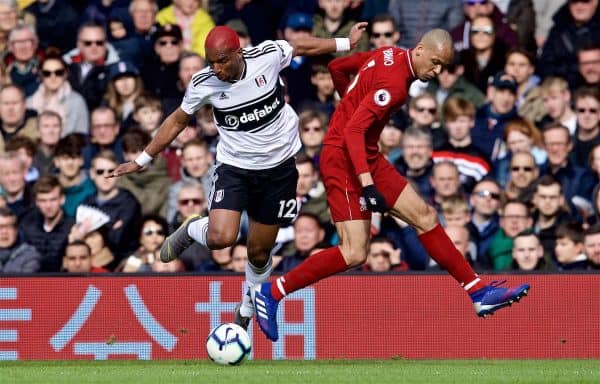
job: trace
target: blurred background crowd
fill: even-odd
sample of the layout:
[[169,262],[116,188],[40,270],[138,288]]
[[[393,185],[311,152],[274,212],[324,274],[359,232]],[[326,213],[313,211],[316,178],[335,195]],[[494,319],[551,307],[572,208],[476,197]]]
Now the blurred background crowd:
[[[380,150],[435,208],[449,236],[477,271],[530,270],[566,271],[600,269],[600,12],[597,0],[425,0],[414,2],[398,0],[173,0],[104,0],[82,1],[54,0],[0,0],[0,273],[70,272],[244,272],[247,258],[243,227],[236,246],[212,252],[196,243],[172,263],[161,263],[157,253],[166,236],[191,214],[206,213],[218,137],[210,106],[203,107],[176,140],[143,172],[115,179],[104,177],[120,163],[137,158],[155,134],[163,118],[178,107],[193,74],[205,67],[204,39],[214,25],[228,25],[238,33],[242,47],[250,47],[270,38],[292,41],[304,36],[345,37],[355,21],[369,21],[368,32],[355,50],[365,51],[387,46],[412,48],[425,31],[438,27],[451,31],[456,54],[453,62],[428,84],[417,80],[410,89],[410,103],[391,118],[380,137]],[[273,252],[275,271],[286,272],[317,250],[337,244],[319,172],[319,151],[338,99],[327,66],[329,57],[295,57],[281,75],[286,85],[286,99],[300,116],[299,132],[304,147],[297,157],[299,216],[291,226],[281,229]],[[391,216],[374,215],[368,261],[360,270],[375,272],[439,269],[419,243],[415,230]],[[81,206],[98,208],[109,217],[100,224],[77,212]]]

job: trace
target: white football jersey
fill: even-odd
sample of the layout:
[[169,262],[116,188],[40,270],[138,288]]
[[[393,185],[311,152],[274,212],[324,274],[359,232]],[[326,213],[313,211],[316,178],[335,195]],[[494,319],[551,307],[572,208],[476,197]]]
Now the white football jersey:
[[243,57],[246,65],[240,80],[234,83],[225,82],[218,79],[209,66],[194,74],[181,104],[182,110],[191,115],[203,105],[208,104],[213,105],[213,117],[219,132],[220,138],[217,148],[217,161],[237,167],[251,170],[273,168],[293,156],[300,150],[301,146],[298,130],[298,115],[284,100],[284,85],[278,73],[291,63],[293,48],[284,40],[271,41],[267,40],[255,47],[243,50]]

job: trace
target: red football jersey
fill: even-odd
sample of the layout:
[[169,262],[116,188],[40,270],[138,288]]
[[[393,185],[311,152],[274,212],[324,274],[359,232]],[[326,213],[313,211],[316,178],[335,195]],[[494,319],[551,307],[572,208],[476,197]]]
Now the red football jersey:
[[[372,52],[360,52],[349,56],[335,59],[328,65],[337,91],[343,96],[334,113],[323,144],[346,147],[357,175],[369,171],[368,162],[376,157],[378,150],[378,142],[381,131],[390,118],[390,114],[398,109],[407,101],[410,84],[416,79],[409,50],[392,47],[385,47]],[[356,76],[350,81],[352,75]]]

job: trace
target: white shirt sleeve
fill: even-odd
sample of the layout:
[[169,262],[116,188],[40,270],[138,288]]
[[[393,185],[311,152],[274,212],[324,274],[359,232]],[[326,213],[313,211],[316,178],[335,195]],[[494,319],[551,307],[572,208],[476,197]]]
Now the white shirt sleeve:
[[288,66],[289,66],[293,57],[293,48],[287,41],[283,40],[276,40],[272,42],[278,49],[279,61],[280,71]]
[[208,97],[211,91],[207,85],[200,83],[196,86],[194,85],[194,81],[190,81],[187,88],[181,104],[180,106],[183,111],[189,115],[193,114],[204,105],[208,103]]

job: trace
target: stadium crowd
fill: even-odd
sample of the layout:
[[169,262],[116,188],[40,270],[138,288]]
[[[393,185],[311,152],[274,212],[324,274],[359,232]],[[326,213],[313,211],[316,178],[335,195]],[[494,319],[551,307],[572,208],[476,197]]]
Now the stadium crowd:
[[[395,0],[222,1],[206,0],[94,0],[83,3],[65,0],[0,0],[0,273],[71,272],[244,272],[247,258],[243,227],[236,246],[215,252],[194,243],[177,260],[163,264],[157,254],[164,239],[192,214],[207,214],[218,135],[210,107],[203,107],[176,139],[145,171],[116,178],[105,178],[121,162],[134,160],[152,139],[164,117],[178,107],[193,74],[205,67],[204,39],[214,25],[227,25],[236,31],[244,48],[268,39],[293,39],[310,34],[320,37],[345,37],[355,21],[369,21],[368,34],[356,49],[362,51],[388,46],[411,47],[431,27],[450,30],[455,44],[455,59],[434,81],[412,83],[409,106],[394,115],[380,137],[380,150],[435,208],[451,240],[477,271],[532,270],[567,271],[600,269],[600,0],[433,0],[414,2]],[[310,255],[337,242],[319,172],[319,150],[338,99],[327,66],[332,57],[295,57],[283,73],[287,101],[300,115],[299,134],[304,147],[296,159],[300,212],[293,224],[280,230],[273,253],[275,272],[287,272]],[[439,269],[419,242],[416,231],[399,219],[374,214],[371,229],[373,238],[363,271],[379,272]]]

